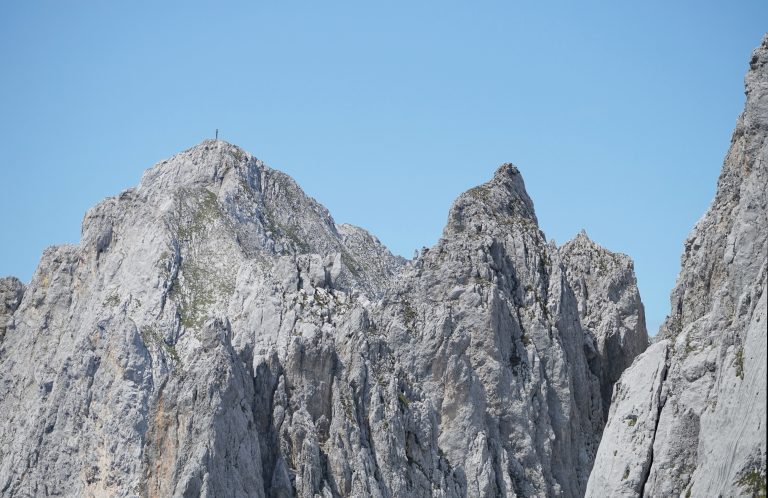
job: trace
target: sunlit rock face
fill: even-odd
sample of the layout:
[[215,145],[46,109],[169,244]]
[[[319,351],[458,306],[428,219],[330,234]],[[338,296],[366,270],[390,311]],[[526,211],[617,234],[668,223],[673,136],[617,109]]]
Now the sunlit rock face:
[[613,383],[648,342],[631,260],[603,249],[582,234],[561,248],[545,241],[518,169],[502,164],[490,181],[461,195],[451,207],[442,239],[410,261],[392,255],[376,238],[361,228],[336,224],[325,208],[304,194],[289,176],[271,169],[242,149],[221,141],[207,141],[150,168],[137,186],[102,202],[85,214],[80,244],[48,248],[28,286],[12,278],[0,280],[0,490],[3,496],[542,496],[583,496],[605,421]]
[[358,227],[336,224],[326,209],[303,192],[294,181],[234,145],[209,140],[150,168],[137,186],[102,202],[85,214],[80,244],[48,248],[29,284],[10,277],[0,279],[0,496],[263,496],[268,497],[399,496],[731,496],[757,493],[765,486],[766,346],[766,194],[768,178],[768,38],[754,53],[746,80],[748,104],[738,122],[712,206],[688,239],[671,311],[659,338],[650,348],[631,258],[603,249],[583,233],[560,247],[544,238],[518,168],[504,163],[487,183],[466,191],[452,204],[441,240],[409,261],[391,254],[373,235]]
[[613,403],[589,484],[587,496],[751,496],[766,495],[766,264],[768,241],[768,139],[768,35],[753,53],[746,79],[746,102],[743,114],[739,117],[718,183],[715,200],[686,240],[680,273],[671,300],[672,310],[662,329],[659,340],[626,371],[616,385]]

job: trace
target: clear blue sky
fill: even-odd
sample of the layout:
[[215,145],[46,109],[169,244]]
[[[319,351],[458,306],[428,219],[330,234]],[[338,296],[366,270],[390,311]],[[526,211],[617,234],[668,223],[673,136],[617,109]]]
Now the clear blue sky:
[[499,163],[511,161],[521,168],[545,234],[563,244],[583,227],[599,244],[633,256],[652,333],[666,315],[685,237],[710,202],[735,121],[743,103],[743,79],[751,52],[768,26],[768,1],[686,1],[550,2],[114,2],[8,1],[0,10],[0,158],[1,186],[0,275],[11,274],[28,281],[45,246],[78,240],[81,217],[96,202],[137,183],[145,168],[220,131],[223,138],[243,147],[272,166],[290,174],[340,221],[367,227],[396,252],[410,257],[416,247],[433,245],[441,233],[450,203],[459,193],[488,179]]

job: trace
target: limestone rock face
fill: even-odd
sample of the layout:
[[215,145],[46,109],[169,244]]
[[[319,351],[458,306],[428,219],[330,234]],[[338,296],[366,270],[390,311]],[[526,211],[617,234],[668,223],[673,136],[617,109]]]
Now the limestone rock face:
[[[609,416],[587,490],[587,495],[619,497],[633,497],[642,495],[652,461],[654,438],[663,401],[661,394],[667,372],[666,362],[669,346],[668,341],[659,341],[648,348],[624,374],[616,385]],[[612,446],[605,446],[608,441]]]
[[604,402],[604,412],[607,417],[614,383],[635,358],[647,348],[648,342],[643,305],[638,294],[633,262],[628,256],[608,251],[593,242],[582,232],[574,239],[563,246],[561,251],[569,279],[578,302],[580,323],[590,334],[593,341],[586,349],[591,366],[601,379],[601,395]]
[[27,287],[11,278],[0,280],[0,415],[0,496],[62,495],[69,496],[583,496],[603,428],[611,387],[622,370],[648,344],[641,306],[630,259],[604,250],[582,235],[561,249],[544,239],[518,169],[503,164],[490,181],[463,194],[453,203],[442,239],[410,262],[392,255],[377,239],[361,228],[336,224],[324,208],[303,193],[294,181],[231,144],[208,140],[147,170],[139,185],[101,203],[85,214],[80,245],[49,248]]
[[2,343],[7,327],[8,321],[20,304],[23,296],[24,287],[21,281],[13,277],[0,278],[0,344]]
[[401,496],[730,496],[758,492],[765,482],[766,348],[766,190],[768,179],[768,37],[754,54],[747,77],[747,106],[738,123],[713,204],[689,237],[662,338],[650,347],[631,259],[596,245],[583,233],[559,248],[544,238],[518,168],[504,163],[487,183],[466,191],[452,204],[441,240],[409,261],[393,255],[365,229],[340,224],[290,179],[239,148],[221,141],[207,141],[150,168],[137,186],[98,204],[84,216],[81,243],[48,248],[28,285],[13,278],[0,278],[0,496],[262,496],[266,497]]
[[766,494],[766,259],[768,255],[768,197],[768,35],[753,54],[745,81],[747,98],[744,113],[739,117],[718,183],[715,200],[686,240],[681,271],[671,299],[672,309],[660,333],[661,341],[635,360],[618,383],[605,432],[588,488],[587,496],[730,496]]

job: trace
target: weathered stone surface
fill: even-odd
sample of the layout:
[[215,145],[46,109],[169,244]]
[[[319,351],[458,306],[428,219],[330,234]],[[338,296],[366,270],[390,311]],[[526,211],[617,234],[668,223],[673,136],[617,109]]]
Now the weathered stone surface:
[[13,314],[19,306],[23,297],[24,287],[21,281],[14,277],[5,277],[0,279],[0,344],[2,344],[5,334],[9,324],[8,323]]
[[376,238],[359,228],[335,223],[324,208],[305,195],[292,180],[230,144],[209,140],[148,170],[137,187],[100,203],[85,215],[80,245],[49,248],[26,290],[15,280],[3,279],[3,321],[13,324],[0,349],[0,495],[13,496],[56,494],[80,496],[583,496],[603,426],[609,389],[621,369],[648,343],[630,259],[606,251],[582,236],[560,249],[544,240],[518,169],[505,163],[489,182],[462,194],[452,206],[442,240],[410,262],[391,255]]
[[[589,480],[587,496],[633,497],[641,495],[647,478],[653,453],[653,444],[660,413],[663,406],[662,389],[667,372],[666,360],[669,346],[667,341],[659,341],[647,349],[625,373],[615,387],[614,396],[600,448]],[[610,441],[612,445],[608,451],[605,441]]]
[[[720,178],[715,199],[686,241],[679,278],[672,295],[672,310],[661,331],[662,341],[635,361],[618,383],[629,387],[628,394],[618,389],[587,495],[604,497],[617,490],[626,490],[628,496],[736,496],[766,491],[766,260],[768,256],[768,206],[768,35],[753,54],[745,81],[747,98],[744,111],[738,121]],[[637,424],[631,427],[621,421],[643,397],[642,385],[631,385],[635,380],[659,370],[658,347],[668,348],[659,401],[637,410]],[[626,478],[608,469],[623,465],[629,472]]]
[[563,246],[561,251],[568,276],[578,303],[580,321],[587,334],[585,349],[591,368],[601,380],[601,393],[604,404],[604,412],[607,416],[614,384],[624,370],[632,363],[633,359],[648,347],[644,310],[637,288],[633,262],[628,256],[610,252],[590,240],[583,230],[577,237]]
[[659,341],[649,347],[631,259],[602,249],[583,233],[560,248],[545,240],[518,169],[502,164],[490,181],[464,193],[453,203],[441,240],[409,261],[394,255],[362,228],[336,224],[325,208],[304,194],[293,180],[226,142],[209,140],[147,170],[139,185],[93,207],[84,218],[80,244],[48,248],[28,286],[12,278],[0,279],[0,486],[1,496],[444,496],[707,496],[748,494],[765,479],[766,349],[766,208],[768,104],[768,38],[755,53],[747,79],[747,105],[737,127],[712,206],[688,239],[671,312]]

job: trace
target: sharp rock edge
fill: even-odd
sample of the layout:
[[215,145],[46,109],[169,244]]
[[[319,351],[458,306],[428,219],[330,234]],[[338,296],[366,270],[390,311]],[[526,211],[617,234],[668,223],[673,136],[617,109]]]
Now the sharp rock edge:
[[[544,239],[518,169],[503,164],[490,181],[461,195],[452,206],[441,241],[409,262],[394,256],[364,229],[335,223],[325,208],[304,194],[294,181],[240,149],[221,141],[207,141],[151,168],[137,186],[99,204],[85,215],[80,245],[48,248],[28,286],[8,277],[0,283],[0,496],[565,496],[600,495],[599,485],[630,494],[666,495],[668,490],[729,490],[748,482],[765,461],[764,426],[750,426],[765,409],[765,295],[765,239],[757,227],[765,216],[765,110],[765,43],[753,60],[748,82],[748,102],[712,208],[691,237],[663,340],[647,351],[647,335],[631,259],[601,248],[582,234],[560,248]],[[612,460],[630,463],[617,479],[609,468],[611,445],[626,452]],[[615,421],[625,414],[646,431],[637,439]],[[628,399],[637,404],[639,413],[627,408]]]
[[0,281],[0,319],[0,494],[4,496],[54,495],[85,496],[583,496],[603,427],[612,384],[648,341],[631,259],[604,249],[582,235],[560,248],[544,240],[518,169],[505,163],[488,182],[461,195],[452,206],[442,240],[410,262],[392,255],[376,238],[361,228],[336,224],[325,209],[303,193],[294,181],[238,148],[221,141],[207,141],[148,169],[139,185],[101,203],[85,214],[80,245],[49,248],[27,287],[11,277]]
[[737,123],[720,177],[714,202],[686,240],[679,277],[671,297],[672,311],[661,329],[659,341],[637,358],[616,383],[614,398],[587,491],[587,496],[766,496],[766,292],[768,157],[768,34],[753,54],[745,81],[747,104]]

